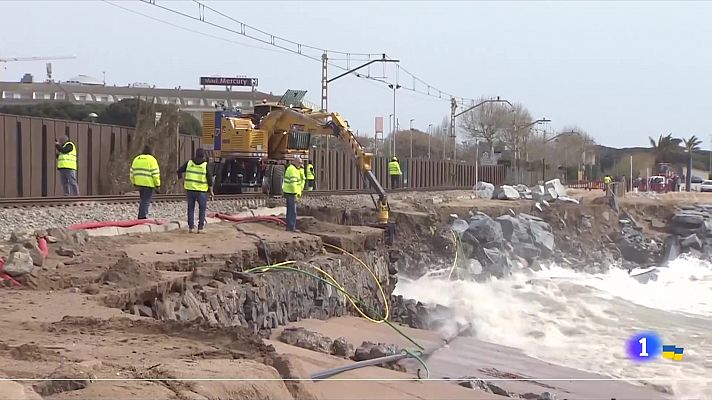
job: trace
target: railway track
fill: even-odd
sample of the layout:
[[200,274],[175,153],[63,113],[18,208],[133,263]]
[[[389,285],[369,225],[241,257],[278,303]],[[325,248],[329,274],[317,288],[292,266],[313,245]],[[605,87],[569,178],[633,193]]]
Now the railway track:
[[[138,193],[122,195],[104,195],[69,197],[39,197],[17,198],[0,198],[0,208],[23,208],[46,207],[67,207],[86,206],[100,204],[133,204],[139,201]],[[215,200],[251,202],[266,202],[269,198],[261,193],[244,193],[233,195],[216,195]],[[367,189],[351,189],[347,190],[318,191],[305,192],[304,197],[320,197],[369,194],[374,193]],[[185,194],[155,194],[152,199],[152,203],[168,203],[185,201]],[[465,188],[447,187],[434,187],[432,188],[406,188],[389,190],[389,193],[460,190]]]

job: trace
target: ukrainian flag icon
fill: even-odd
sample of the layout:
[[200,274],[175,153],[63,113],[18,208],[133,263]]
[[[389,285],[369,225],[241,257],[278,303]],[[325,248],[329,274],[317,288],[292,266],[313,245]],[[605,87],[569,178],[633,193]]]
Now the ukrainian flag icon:
[[674,360],[675,361],[679,361],[683,359],[683,354],[684,348],[679,348],[674,345],[663,345],[662,353],[662,357],[666,359]]

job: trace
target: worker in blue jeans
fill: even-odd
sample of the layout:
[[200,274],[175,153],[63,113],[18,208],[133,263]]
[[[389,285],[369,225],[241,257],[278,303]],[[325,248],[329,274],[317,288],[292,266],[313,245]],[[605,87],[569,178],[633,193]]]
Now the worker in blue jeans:
[[304,186],[304,176],[300,171],[298,167],[301,166],[301,161],[296,155],[290,162],[285,170],[283,180],[282,189],[286,202],[286,231],[296,231],[296,221],[297,217],[296,202],[301,196]]
[[194,220],[195,208],[195,204],[198,203],[199,211],[197,233],[203,233],[206,220],[206,214],[208,195],[213,199],[213,182],[203,148],[197,149],[193,158],[187,162],[177,171],[179,180],[185,175],[184,180],[184,186],[186,193],[188,221],[189,233],[193,233],[195,228]]

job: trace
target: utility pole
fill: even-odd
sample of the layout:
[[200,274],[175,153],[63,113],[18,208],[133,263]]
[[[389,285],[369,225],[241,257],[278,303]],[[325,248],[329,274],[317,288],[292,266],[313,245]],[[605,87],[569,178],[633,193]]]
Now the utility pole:
[[455,123],[457,104],[455,98],[451,98],[451,107],[450,130],[450,138],[452,142],[453,148],[453,161],[455,161],[457,156],[457,151],[456,134]]
[[410,157],[412,160],[413,156],[413,123],[415,119],[410,119]]
[[[431,148],[432,130],[432,124],[429,124],[428,127],[428,159],[432,158],[431,157]],[[712,151],[711,154],[711,160],[712,158]]]
[[394,122],[393,126],[394,128],[392,136],[393,140],[393,156],[396,156],[396,137],[397,129],[396,102],[396,90],[402,87],[398,84],[388,84],[388,85],[393,91],[393,120]]

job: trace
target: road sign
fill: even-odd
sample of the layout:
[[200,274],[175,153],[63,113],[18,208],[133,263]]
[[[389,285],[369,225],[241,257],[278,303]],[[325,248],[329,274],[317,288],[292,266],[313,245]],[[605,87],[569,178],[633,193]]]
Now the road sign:
[[258,86],[258,78],[232,77],[200,77],[200,85],[207,86],[209,85],[214,86],[235,86],[250,87],[254,87]]

